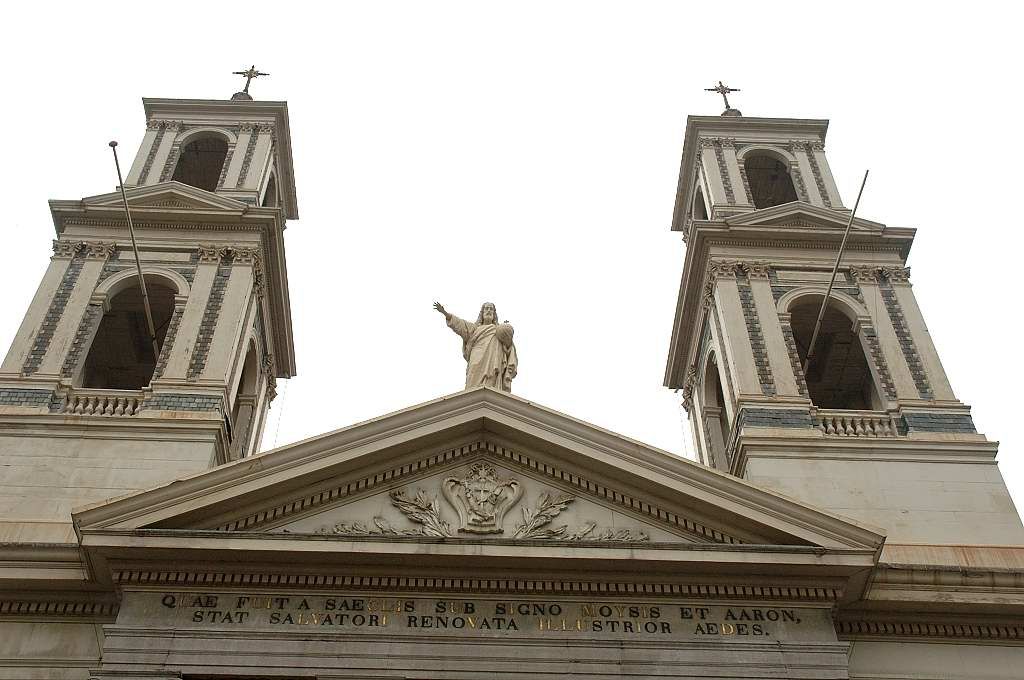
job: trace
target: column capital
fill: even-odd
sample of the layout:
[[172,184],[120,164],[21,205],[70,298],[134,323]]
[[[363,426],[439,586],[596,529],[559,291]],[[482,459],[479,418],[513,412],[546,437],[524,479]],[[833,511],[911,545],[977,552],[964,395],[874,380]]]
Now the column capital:
[[878,283],[880,274],[882,268],[874,265],[861,265],[853,264],[848,267],[849,271],[857,283]]

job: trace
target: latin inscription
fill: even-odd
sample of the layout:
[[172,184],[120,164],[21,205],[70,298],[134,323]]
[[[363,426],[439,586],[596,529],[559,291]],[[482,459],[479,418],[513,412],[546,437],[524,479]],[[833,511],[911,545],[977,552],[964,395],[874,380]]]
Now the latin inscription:
[[603,637],[687,638],[702,637],[771,638],[781,636],[790,637],[805,625],[805,616],[827,622],[826,611],[775,607],[727,606],[696,603],[629,603],[553,601],[476,600],[388,597],[181,593],[134,593],[152,602],[144,609],[172,617],[176,625],[227,628],[249,627],[290,629],[314,627],[342,632],[403,632],[413,634],[552,635]]

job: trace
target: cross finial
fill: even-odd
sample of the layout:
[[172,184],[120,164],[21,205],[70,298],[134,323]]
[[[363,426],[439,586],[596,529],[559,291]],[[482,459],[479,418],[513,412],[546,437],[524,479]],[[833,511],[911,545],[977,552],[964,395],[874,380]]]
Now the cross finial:
[[705,91],[716,92],[722,95],[725,106],[725,110],[722,115],[725,116],[733,116],[740,115],[739,111],[731,108],[727,97],[728,93],[737,92],[741,90],[739,89],[731,88],[723,84],[720,80],[717,86],[712,88],[705,88]]
[[252,79],[261,76],[266,76],[270,75],[269,73],[259,72],[253,64],[250,68],[244,71],[233,72],[234,75],[246,76],[246,82],[244,88],[239,92],[233,95],[232,99],[252,99],[248,92],[249,87]]

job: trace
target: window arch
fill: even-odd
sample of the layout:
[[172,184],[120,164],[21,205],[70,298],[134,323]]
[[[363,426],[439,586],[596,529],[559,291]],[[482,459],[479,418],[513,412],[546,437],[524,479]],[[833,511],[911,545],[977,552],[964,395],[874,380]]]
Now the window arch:
[[[856,317],[849,314],[845,306],[830,300],[824,315],[811,362],[806,371],[805,377],[810,398],[815,405],[823,409],[882,410],[884,406],[869,366],[863,344],[857,329]],[[790,305],[791,325],[801,364],[805,363],[823,295],[801,297]]]
[[709,219],[707,207],[702,188],[698,185],[694,192],[692,204],[692,218],[698,220],[707,220]]
[[[148,385],[152,379],[157,361],[154,355],[145,314],[141,290],[137,277],[123,278],[113,292],[93,339],[81,374],[82,386],[88,388],[137,390]],[[161,277],[146,275],[146,284],[159,347],[163,347],[168,325],[173,314],[177,289]]]
[[228,151],[228,142],[220,135],[207,133],[191,139],[183,144],[180,150],[172,179],[211,192],[216,190]]
[[759,209],[796,201],[798,198],[793,180],[790,174],[788,164],[772,154],[761,151],[756,151],[746,155],[743,159],[744,170],[751,195],[750,198],[755,207]]

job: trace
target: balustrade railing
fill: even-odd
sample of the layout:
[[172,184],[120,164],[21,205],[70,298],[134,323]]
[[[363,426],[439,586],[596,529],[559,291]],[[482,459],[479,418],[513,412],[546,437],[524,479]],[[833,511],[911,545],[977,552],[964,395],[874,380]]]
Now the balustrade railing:
[[76,415],[121,416],[132,416],[137,414],[142,406],[144,397],[142,391],[122,390],[103,390],[80,388],[67,391],[61,403],[60,412]]
[[837,410],[817,410],[815,417],[819,428],[823,430],[826,435],[834,436],[875,438],[882,437],[898,437],[899,433],[894,415],[890,413],[867,411]]

